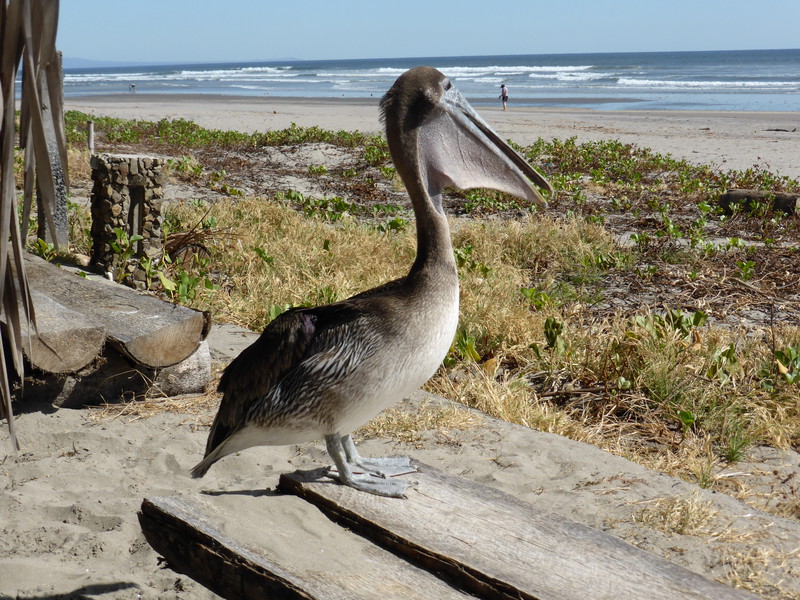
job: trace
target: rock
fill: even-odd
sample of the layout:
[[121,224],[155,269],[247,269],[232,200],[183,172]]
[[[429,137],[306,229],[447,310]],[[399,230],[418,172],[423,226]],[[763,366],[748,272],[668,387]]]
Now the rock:
[[175,365],[161,369],[156,376],[154,387],[167,396],[172,396],[201,393],[205,391],[211,379],[211,356],[208,342],[203,340],[196,351],[186,359]]

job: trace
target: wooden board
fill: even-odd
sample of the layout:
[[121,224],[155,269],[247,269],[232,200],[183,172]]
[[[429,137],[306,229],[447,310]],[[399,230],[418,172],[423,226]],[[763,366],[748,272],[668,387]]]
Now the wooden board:
[[427,569],[440,573],[452,583],[480,597],[549,600],[643,600],[736,600],[755,599],[752,595],[709,580],[607,534],[539,510],[507,494],[448,474],[418,463],[419,473],[404,478],[418,483],[407,492],[407,499],[384,498],[360,492],[305,472],[281,475],[279,488],[312,502],[333,520]]
[[734,189],[723,193],[718,202],[725,212],[730,214],[735,206],[746,212],[753,212],[756,203],[765,203],[771,206],[772,210],[781,212],[790,215],[800,212],[800,194],[748,189]]
[[[81,315],[64,307],[42,293],[31,289],[31,297],[35,307],[38,327],[38,335],[28,328],[27,323],[23,320],[21,324],[22,350],[29,363],[34,367],[47,373],[60,374],[74,373],[87,366],[100,355],[103,349],[106,336],[104,327],[91,322]],[[7,323],[5,314],[0,309],[0,323],[5,336]]]
[[31,289],[46,295],[68,309],[80,313],[90,322],[103,327],[111,344],[138,363],[153,368],[169,366],[184,360],[196,350],[206,331],[206,319],[203,313],[184,307],[171,304],[149,295],[138,293],[127,287],[82,278],[30,254],[25,255],[25,264]]
[[35,309],[39,336],[33,335],[23,322],[23,351],[33,366],[44,371],[57,374],[74,373],[87,366],[101,354],[106,336],[105,326],[90,321],[81,314],[64,307],[43,293],[32,290],[31,294]]
[[383,600],[465,600],[469,597],[453,589],[440,580],[361,538],[338,527],[312,507],[296,497],[266,494],[223,494],[186,498],[173,497],[145,499],[138,516],[144,534],[151,546],[168,561],[170,567],[191,577],[223,597],[240,600],[288,599]]

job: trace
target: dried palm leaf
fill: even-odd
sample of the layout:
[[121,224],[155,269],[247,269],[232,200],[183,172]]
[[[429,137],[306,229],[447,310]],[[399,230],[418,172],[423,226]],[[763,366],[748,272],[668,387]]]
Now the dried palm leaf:
[[23,377],[22,338],[22,324],[35,331],[35,317],[23,261],[24,235],[20,228],[14,176],[15,116],[15,86],[20,64],[24,66],[25,75],[21,95],[21,143],[25,148],[24,214],[29,216],[34,188],[38,188],[47,225],[57,245],[55,217],[57,186],[63,184],[66,149],[64,130],[61,80],[57,74],[59,66],[55,44],[59,6],[57,1],[39,0],[0,0],[0,131],[0,296],[5,323],[0,351],[0,417],[7,418],[12,445],[15,449],[19,448],[14,429],[11,403],[10,380],[15,375]]

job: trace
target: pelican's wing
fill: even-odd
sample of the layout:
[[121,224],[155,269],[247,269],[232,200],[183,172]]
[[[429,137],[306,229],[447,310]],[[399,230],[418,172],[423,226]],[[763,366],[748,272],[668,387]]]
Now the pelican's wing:
[[330,340],[327,332],[337,325],[343,325],[358,318],[361,312],[346,302],[320,307],[290,309],[269,323],[257,340],[237,356],[223,372],[218,389],[223,395],[218,412],[210,430],[205,452],[206,456],[237,429],[254,403],[266,396],[286,375],[296,370],[298,366],[315,353],[320,352]]
[[224,370],[217,390],[223,394],[219,409],[211,428],[206,447],[206,456],[230,435],[254,401],[263,396],[289,371],[300,362],[307,353],[316,331],[314,314],[302,309],[290,309],[270,322],[256,341],[240,353]]

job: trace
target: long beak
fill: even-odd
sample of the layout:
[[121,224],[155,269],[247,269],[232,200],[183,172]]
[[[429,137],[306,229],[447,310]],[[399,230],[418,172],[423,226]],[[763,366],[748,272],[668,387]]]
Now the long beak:
[[544,206],[546,201],[531,184],[532,182],[552,194],[552,185],[505,142],[497,134],[474,110],[458,91],[452,87],[443,93],[439,110],[435,111],[429,121],[420,129],[419,146],[421,159],[431,188],[450,186],[463,190],[477,188],[487,188],[502,191]]

